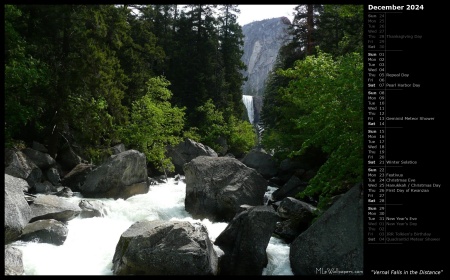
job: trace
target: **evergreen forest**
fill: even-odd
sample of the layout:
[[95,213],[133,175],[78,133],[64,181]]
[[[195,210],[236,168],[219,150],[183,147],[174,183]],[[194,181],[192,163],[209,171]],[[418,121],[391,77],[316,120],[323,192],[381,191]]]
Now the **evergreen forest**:
[[[239,158],[255,147],[258,141],[254,127],[249,123],[242,99],[243,71],[247,68],[241,60],[244,39],[241,26],[237,22],[240,6],[203,4],[181,5],[172,4],[160,5],[18,5],[8,4],[4,6],[5,26],[5,88],[4,94],[5,134],[5,147],[20,149],[35,141],[45,144],[53,158],[64,144],[79,147],[79,152],[87,161],[97,164],[110,154],[110,147],[122,143],[145,154],[150,169],[156,171],[173,170],[173,166],[166,154],[166,146],[178,144],[187,137],[216,149],[226,140],[230,152]],[[293,9],[294,19],[289,28],[289,41],[280,49],[275,66],[266,83],[261,118],[264,124],[261,146],[279,160],[310,155],[323,159],[317,173],[308,186],[298,197],[313,196],[318,198],[320,207],[324,206],[332,196],[343,192],[363,180],[363,5],[332,5],[304,4]]]

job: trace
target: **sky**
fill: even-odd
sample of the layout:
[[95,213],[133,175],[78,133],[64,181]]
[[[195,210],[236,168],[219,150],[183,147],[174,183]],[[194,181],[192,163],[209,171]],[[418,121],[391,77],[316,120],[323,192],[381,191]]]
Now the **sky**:
[[238,5],[241,12],[237,20],[240,25],[242,26],[251,22],[256,21],[272,18],[281,17],[285,16],[289,18],[292,23],[293,18],[292,14],[294,10],[293,9],[298,5]]

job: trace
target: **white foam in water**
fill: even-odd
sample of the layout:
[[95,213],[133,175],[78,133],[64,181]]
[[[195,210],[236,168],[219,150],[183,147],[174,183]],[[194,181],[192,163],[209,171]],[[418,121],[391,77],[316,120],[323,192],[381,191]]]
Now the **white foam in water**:
[[[64,244],[59,246],[43,243],[25,242],[17,241],[11,244],[22,251],[25,275],[112,275],[112,259],[121,234],[125,231],[135,222],[142,220],[184,220],[194,223],[202,223],[207,229],[212,243],[226,227],[228,223],[213,223],[207,219],[201,220],[194,220],[184,208],[185,190],[185,183],[181,181],[176,182],[174,178],[169,178],[167,183],[151,186],[147,194],[136,195],[125,200],[121,199],[98,199],[105,204],[107,213],[106,217],[84,218],[76,218],[68,222],[68,228],[69,232]],[[292,275],[289,262],[289,247],[279,239],[272,237],[267,249],[269,264],[264,270],[263,275]],[[83,198],[74,197],[66,199],[76,204]],[[219,255],[223,254],[219,247],[213,246]]]
[[263,275],[293,275],[290,265],[289,257],[290,249],[289,245],[277,238],[271,236],[268,246],[266,250],[268,257],[268,263],[267,267],[263,271]]
[[116,219],[107,218],[74,219],[68,222],[69,233],[66,240],[63,245],[59,246],[42,243],[26,243],[19,247],[23,253],[23,258],[25,273],[27,275],[108,275],[112,274],[112,260],[117,242],[119,241],[120,236],[132,223],[131,221]]
[[267,205],[268,203],[268,201],[272,199],[272,194],[275,190],[279,189],[278,188],[270,186],[269,187],[268,185],[267,190],[264,195],[264,205]]

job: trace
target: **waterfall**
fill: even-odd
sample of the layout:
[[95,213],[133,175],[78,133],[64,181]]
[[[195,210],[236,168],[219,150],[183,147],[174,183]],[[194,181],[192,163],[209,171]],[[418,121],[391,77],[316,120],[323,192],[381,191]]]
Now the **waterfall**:
[[253,96],[249,95],[243,95],[243,97],[242,99],[245,106],[247,110],[248,115],[250,123],[253,124],[254,122],[254,109],[253,100]]

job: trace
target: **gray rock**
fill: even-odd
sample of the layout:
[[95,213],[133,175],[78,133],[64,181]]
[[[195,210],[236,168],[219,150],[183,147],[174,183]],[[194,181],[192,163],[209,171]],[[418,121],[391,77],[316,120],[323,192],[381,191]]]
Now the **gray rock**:
[[14,275],[23,275],[24,273],[24,269],[22,257],[22,252],[18,249],[9,245],[5,245],[5,256],[4,260],[5,268],[5,276]]
[[265,82],[275,63],[278,52],[281,47],[287,40],[288,36],[286,32],[290,23],[286,17],[281,17],[252,22],[243,26],[242,29],[244,37],[244,44],[243,49],[244,53],[241,59],[247,67],[247,70],[243,73],[247,80],[243,85],[242,89],[244,95],[262,96],[264,92]]
[[56,245],[60,245],[64,244],[68,234],[68,229],[66,225],[62,222],[52,219],[48,219],[46,220],[40,220],[30,223],[25,227],[21,236],[20,235],[20,240],[25,241],[30,241],[42,243],[47,243]]
[[57,196],[69,198],[73,196],[73,193],[71,189],[67,187],[60,187],[56,189],[58,190],[53,194]]
[[87,174],[85,182],[80,188],[80,192],[86,197],[96,198],[100,197],[117,199],[120,198],[126,199],[134,195],[147,193],[149,188],[147,181],[147,173],[146,158],[144,154],[135,150],[128,150],[119,154],[110,156],[111,157],[94,170]]
[[284,220],[277,223],[275,228],[274,233],[276,236],[284,241],[288,244],[293,242],[303,231],[307,229],[307,226],[306,228],[302,225],[300,225],[298,221],[294,219],[287,219],[289,220]]
[[27,181],[21,178],[16,177],[8,174],[5,174],[5,184],[7,179],[8,181],[8,183],[12,185],[15,189],[20,190],[24,192],[28,192],[30,189],[30,187]]
[[118,275],[217,275],[217,255],[209,238],[207,230],[203,225],[199,224],[192,225],[191,223],[184,221],[148,221],[144,220],[135,223],[122,234],[117,245],[113,259],[113,274]]
[[66,222],[75,218],[81,213],[81,208],[77,205],[57,196],[53,195],[37,195],[34,201],[30,206],[32,213],[32,217],[29,222],[33,222],[38,220],[53,219],[63,222]]
[[296,172],[297,174],[298,170],[303,170],[303,172],[305,172],[305,168],[309,167],[297,158],[293,159],[292,158],[288,158],[281,161],[281,162],[278,169],[279,178],[285,182],[287,182]]
[[340,199],[335,203],[325,212],[305,231],[296,238],[292,243],[290,249],[290,259],[292,271],[296,275],[314,275],[317,273],[316,268],[333,268],[342,271],[356,271],[363,271],[363,219],[364,215],[363,210],[363,199],[358,186],[354,186]]
[[125,145],[123,144],[120,144],[113,146],[111,149],[112,154],[115,155],[120,153],[126,151]]
[[308,221],[306,222],[310,222],[313,217],[313,213],[317,210],[317,208],[305,202],[296,199],[292,197],[287,197],[282,200],[277,209],[279,216],[285,219],[296,218],[300,218]]
[[45,173],[46,176],[48,180],[52,185],[56,186],[61,185],[60,183],[61,177],[60,179],[60,174],[57,168],[55,167],[50,167]]
[[[254,112],[254,123],[257,124],[260,122],[260,114],[262,110],[263,102],[263,96],[253,96]],[[262,132],[260,129],[261,129],[261,127],[257,127],[257,132],[259,137],[261,138]]]
[[272,195],[272,199],[278,201],[278,200],[282,200],[287,197],[294,197],[300,192],[306,189],[307,185],[307,183],[301,180],[297,177],[296,176],[292,176],[290,180],[285,184],[281,187],[273,192]]
[[249,167],[253,168],[265,178],[268,179],[276,175],[277,173],[277,164],[275,160],[272,156],[265,152],[257,149],[252,149],[242,160],[242,162]]
[[48,154],[29,148],[26,148],[21,151],[29,158],[42,170],[46,169],[56,164],[56,161]]
[[82,163],[81,163],[77,165],[71,170],[71,171],[62,178],[61,183],[61,184],[70,188],[71,190],[76,191],[80,191],[80,188],[84,183],[88,174],[97,166],[94,165]]
[[5,173],[15,177],[25,179],[28,183],[30,187],[34,187],[35,183],[40,181],[42,176],[42,172],[40,168],[30,159],[26,155],[20,151],[13,149],[5,149]]
[[215,157],[201,156],[192,160],[184,166],[186,186],[185,209],[196,219],[200,219],[207,218],[213,221],[230,221],[240,210],[240,205],[244,204],[253,205],[262,205],[264,201],[264,195],[267,188],[267,181],[258,173],[253,169],[246,166],[237,159],[228,157]]
[[71,147],[67,147],[58,152],[56,159],[63,169],[69,171],[67,170],[72,170],[76,166],[81,163],[82,163],[82,161],[81,157],[76,154]]
[[83,199],[78,204],[82,211],[80,215],[81,218],[104,217],[107,213],[104,203],[100,201]]
[[201,143],[192,140],[187,138],[174,147],[167,147],[167,154],[172,160],[173,165],[174,163],[175,169],[174,174],[184,174],[183,166],[190,161],[195,158],[199,156],[205,156],[218,157],[218,154],[211,148]]
[[32,144],[32,149],[36,150],[43,153],[48,153],[48,149],[42,144],[36,141],[33,141]]
[[285,220],[277,223],[274,233],[282,239],[288,243],[290,243],[300,234],[308,228],[314,217],[314,212],[316,209],[315,207],[305,202],[296,199],[291,197],[287,197],[281,201],[277,210],[278,215]]
[[266,250],[276,224],[279,219],[274,209],[270,206],[254,206],[238,214],[229,224],[226,228],[216,239],[214,244],[220,247],[223,251],[224,255],[220,257],[219,264],[219,270],[221,275],[261,275],[264,268],[268,262]]
[[22,185],[24,181],[18,178],[5,174],[5,199],[4,216],[5,244],[15,241],[21,234],[24,228],[28,223],[32,216],[32,212],[27,202],[24,197],[23,189]]
[[53,186],[50,182],[46,181],[44,182],[40,182],[35,184],[34,189],[36,193],[44,194],[48,194],[57,189],[55,188],[54,190]]

